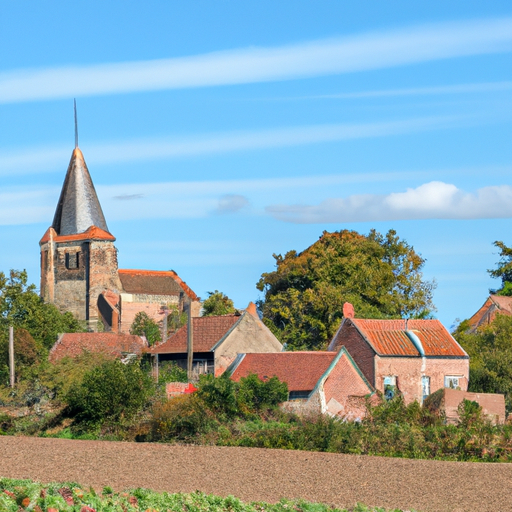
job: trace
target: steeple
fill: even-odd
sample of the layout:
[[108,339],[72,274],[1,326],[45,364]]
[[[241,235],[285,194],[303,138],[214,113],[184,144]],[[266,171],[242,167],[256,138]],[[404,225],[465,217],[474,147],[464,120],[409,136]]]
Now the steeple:
[[81,150],[76,146],[72,154],[52,225],[58,236],[79,234],[84,232],[93,225],[108,232],[108,228],[91,178]]

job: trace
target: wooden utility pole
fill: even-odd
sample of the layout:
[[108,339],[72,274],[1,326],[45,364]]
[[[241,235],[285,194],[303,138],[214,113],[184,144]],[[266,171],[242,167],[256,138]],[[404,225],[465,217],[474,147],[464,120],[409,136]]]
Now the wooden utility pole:
[[15,378],[14,355],[14,337],[13,328],[11,325],[9,328],[9,359],[10,381],[10,387],[14,387],[15,382]]
[[166,342],[167,338],[168,326],[168,317],[169,311],[166,305],[163,308],[163,313],[164,315],[162,325],[162,343]]
[[192,308],[190,303],[188,309],[187,337],[187,372],[188,382],[192,382],[193,366],[193,331],[192,312]]

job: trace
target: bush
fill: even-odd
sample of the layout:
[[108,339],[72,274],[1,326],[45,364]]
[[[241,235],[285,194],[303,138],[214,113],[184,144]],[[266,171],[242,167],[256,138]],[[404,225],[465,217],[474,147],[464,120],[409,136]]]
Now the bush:
[[74,417],[76,423],[88,426],[96,426],[105,422],[116,422],[133,417],[146,403],[154,391],[154,386],[150,377],[141,370],[138,362],[124,364],[119,361],[107,361],[86,373],[80,385],[69,390],[66,398],[69,413]]
[[279,381],[278,377],[273,377],[266,381],[261,381],[255,373],[240,379],[237,394],[238,409],[247,413],[258,412],[269,408],[273,408],[277,406],[288,399],[288,387],[286,383]]

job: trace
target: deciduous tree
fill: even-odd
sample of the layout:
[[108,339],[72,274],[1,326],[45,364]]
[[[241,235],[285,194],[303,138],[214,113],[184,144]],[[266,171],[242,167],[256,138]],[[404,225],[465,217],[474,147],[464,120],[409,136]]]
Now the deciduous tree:
[[502,283],[502,287],[498,290],[491,290],[499,295],[512,296],[512,249],[500,241],[495,241],[493,245],[500,249],[500,259],[497,264],[497,268],[488,270],[488,272],[492,277],[501,279]]
[[203,308],[203,316],[213,316],[230,314],[235,312],[234,302],[225,294],[217,290],[213,292],[208,292],[208,298],[204,302],[202,306]]
[[277,270],[263,274],[256,287],[265,294],[259,305],[266,323],[291,349],[324,349],[341,321],[344,301],[354,304],[356,316],[370,318],[427,317],[435,309],[432,300],[432,294],[436,282],[423,280],[422,271],[425,260],[391,230],[384,236],[373,230],[366,236],[353,231],[344,230],[332,233],[325,231],[317,242],[302,252],[290,251],[283,256],[274,254]]

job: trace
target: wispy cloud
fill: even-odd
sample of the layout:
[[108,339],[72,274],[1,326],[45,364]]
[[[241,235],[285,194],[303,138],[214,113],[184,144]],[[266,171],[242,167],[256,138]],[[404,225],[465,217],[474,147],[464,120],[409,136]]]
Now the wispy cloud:
[[216,213],[225,214],[232,213],[236,213],[246,208],[249,204],[249,200],[245,196],[238,194],[225,194],[219,198],[218,205],[215,211]]
[[469,21],[451,22],[409,27],[393,31],[366,33],[350,37],[321,40],[270,48],[246,48],[187,57],[145,61],[42,69],[29,69],[10,71],[0,75],[0,103],[8,103],[83,96],[169,89],[214,86],[295,79],[384,68],[455,57],[510,51],[512,47],[512,18],[496,18]]
[[465,192],[454,185],[438,181],[434,181],[406,191],[384,195],[366,194],[349,196],[345,198],[333,198],[325,200],[318,205],[275,205],[267,207],[266,211],[278,220],[295,223],[326,223],[431,219],[473,219],[506,218],[512,217],[512,187],[508,185],[494,186],[481,188],[474,193]]
[[[470,122],[467,118],[444,116],[437,116],[385,122],[354,124],[331,124],[289,127],[256,131],[242,131],[214,134],[205,134],[200,136],[177,139],[166,138],[137,140],[124,142],[93,145],[85,149],[85,156],[89,164],[95,165],[139,161],[145,161],[202,155],[226,153],[240,151],[255,150],[365,138],[392,136],[401,134],[454,127]],[[47,170],[60,170],[69,157],[70,150],[64,148],[42,149],[32,149],[28,148],[20,151],[0,154],[0,175],[11,175],[30,174]]]
[[430,95],[463,94],[508,91],[512,91],[512,81],[502,81],[500,82],[474,83],[472,84],[458,84],[446,86],[437,86],[408,88],[385,90],[378,90],[358,92],[321,95],[304,97],[304,99],[309,99],[313,98],[322,99],[350,99],[388,97],[398,97],[407,96]]

